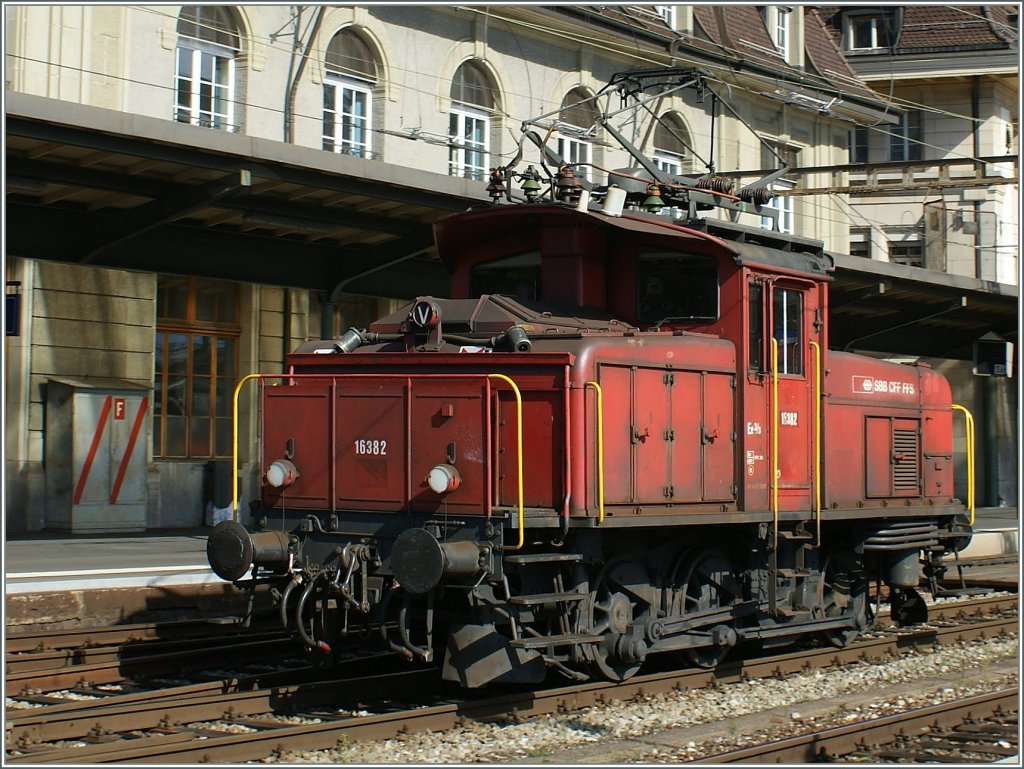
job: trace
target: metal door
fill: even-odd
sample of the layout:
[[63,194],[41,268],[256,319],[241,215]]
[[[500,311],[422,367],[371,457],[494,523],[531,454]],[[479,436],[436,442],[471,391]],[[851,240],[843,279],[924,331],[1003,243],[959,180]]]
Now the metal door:
[[820,329],[817,285],[795,280],[773,280],[767,293],[769,326],[771,330],[769,366],[772,376],[768,394],[769,404],[770,430],[773,434],[770,448],[780,510],[810,510],[813,504],[813,446],[815,414],[814,391],[815,357],[811,354],[813,342],[820,345]]

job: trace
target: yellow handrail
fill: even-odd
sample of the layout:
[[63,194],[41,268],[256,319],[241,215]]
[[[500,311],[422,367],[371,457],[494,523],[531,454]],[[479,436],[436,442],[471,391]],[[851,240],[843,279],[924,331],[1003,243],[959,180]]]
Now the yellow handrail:
[[974,419],[968,408],[952,403],[951,409],[963,412],[965,416],[965,433],[967,460],[967,504],[969,512],[969,519],[968,524],[973,526],[975,518],[975,436]]
[[603,394],[602,389],[597,381],[587,381],[586,386],[591,387],[595,390],[597,407],[597,440],[598,470],[598,512],[597,525],[603,523],[605,514],[604,503],[605,496],[604,491],[604,463],[603,440]]
[[519,541],[515,547],[503,547],[502,550],[517,550],[523,547],[525,540],[524,507],[523,498],[523,451],[522,428],[522,400],[520,390],[512,379],[502,374],[490,373],[487,377],[503,380],[511,386],[517,402],[517,445],[518,471],[517,475],[518,489],[518,527]]
[[231,472],[232,482],[232,514],[233,520],[238,521],[238,481],[237,477],[238,459],[238,399],[242,386],[248,381],[255,378],[259,378],[263,375],[257,373],[247,375],[240,380],[234,389],[233,400],[232,425],[232,468]]
[[772,389],[771,401],[772,419],[772,437],[771,486],[772,490],[771,499],[771,505],[773,517],[773,531],[772,548],[777,547],[778,537],[779,514],[778,505],[778,443],[779,421],[778,386],[778,342],[773,336],[771,340],[771,367]]
[[818,343],[811,340],[810,344],[815,354],[815,388],[814,392],[815,404],[815,455],[814,462],[815,496],[816,542],[820,548],[821,542],[821,516],[822,512],[821,493],[821,429],[822,425],[821,412],[821,385],[822,363],[821,349]]

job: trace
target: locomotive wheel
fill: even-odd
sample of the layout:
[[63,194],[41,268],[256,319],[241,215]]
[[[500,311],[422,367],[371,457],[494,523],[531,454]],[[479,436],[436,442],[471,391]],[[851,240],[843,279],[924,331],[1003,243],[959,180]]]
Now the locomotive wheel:
[[632,629],[645,626],[651,614],[654,594],[646,569],[638,562],[620,556],[608,562],[601,571],[587,600],[581,617],[583,634],[604,635],[604,642],[588,644],[586,648],[592,668],[599,676],[614,682],[624,681],[633,676],[640,668],[647,649],[641,637],[634,645],[629,644]]
[[900,627],[927,622],[927,606],[924,600],[917,591],[911,588],[892,589],[890,600],[890,614]]
[[[732,605],[737,595],[737,587],[729,561],[723,553],[716,549],[704,549],[695,554],[686,572],[673,608],[675,613],[683,614],[707,611]],[[730,651],[731,645],[715,644],[708,646],[683,650],[685,658],[695,665],[706,669],[714,668]]]
[[836,547],[828,554],[823,571],[822,596],[823,615],[829,619],[848,617],[851,623],[849,627],[820,631],[821,638],[827,643],[838,648],[842,648],[853,642],[865,627],[870,624],[871,611],[867,596],[867,587],[863,574],[852,553],[852,548]]

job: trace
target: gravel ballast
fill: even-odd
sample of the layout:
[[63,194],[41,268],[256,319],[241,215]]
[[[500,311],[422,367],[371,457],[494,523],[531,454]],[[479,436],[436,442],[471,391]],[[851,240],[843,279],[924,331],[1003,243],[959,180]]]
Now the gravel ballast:
[[832,669],[811,671],[782,679],[760,679],[708,689],[679,691],[593,706],[574,713],[548,715],[520,723],[468,723],[442,733],[407,734],[390,740],[359,742],[329,750],[286,753],[267,762],[294,763],[550,763],[554,764],[643,762],[664,763],[683,761],[757,742],[872,718],[1017,683],[1019,640],[1016,636],[949,645],[883,662],[859,662]]

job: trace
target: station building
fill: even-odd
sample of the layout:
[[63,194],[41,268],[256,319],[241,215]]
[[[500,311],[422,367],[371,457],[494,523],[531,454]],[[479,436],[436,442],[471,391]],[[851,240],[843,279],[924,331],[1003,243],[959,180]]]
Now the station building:
[[[652,98],[645,113],[622,112],[609,123],[665,171],[697,176],[711,169],[745,183],[785,164],[800,171],[779,176],[772,203],[784,231],[823,241],[837,255],[851,252],[850,196],[835,169],[848,164],[850,127],[882,131],[903,121],[906,112],[855,75],[818,7],[736,6],[148,6],[11,4],[5,9],[5,525],[8,535],[39,531],[132,531],[200,526],[233,448],[234,384],[249,373],[279,373],[287,352],[305,340],[340,335],[421,294],[447,295],[446,276],[432,249],[432,222],[473,205],[486,205],[488,171],[515,157],[524,120],[587,178],[604,184],[608,170],[633,165],[596,118],[620,106],[618,92],[604,90],[613,74],[639,68],[699,70],[710,89],[681,89]],[[837,256],[832,343],[882,355],[932,358],[977,412],[971,342],[989,331],[1016,342],[1016,287],[990,277],[956,275],[868,258]],[[1011,387],[986,395],[982,445],[1016,447],[1016,398]],[[241,504],[255,497],[258,486],[254,449],[258,426],[248,391],[237,402]],[[992,499],[1015,505],[1016,463],[1003,459]],[[890,300],[870,339],[860,339],[882,293]],[[768,227],[756,212],[739,222]]]

